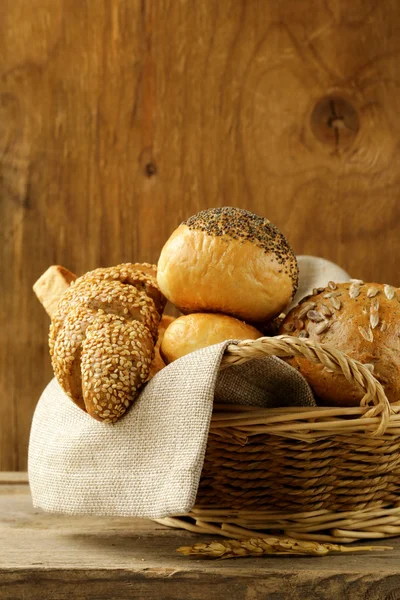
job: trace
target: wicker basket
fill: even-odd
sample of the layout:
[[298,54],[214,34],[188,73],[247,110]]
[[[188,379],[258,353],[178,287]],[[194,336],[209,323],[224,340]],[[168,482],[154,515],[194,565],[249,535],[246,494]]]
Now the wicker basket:
[[267,355],[282,357],[302,355],[333,371],[343,373],[347,380],[356,382],[366,393],[358,408],[286,408],[264,409],[240,406],[216,405],[213,414],[207,450],[196,505],[190,514],[159,520],[163,524],[196,532],[240,538],[261,536],[267,532],[280,532],[295,538],[342,543],[400,535],[400,407],[389,404],[382,387],[367,367],[329,346],[289,336],[280,336],[239,343],[228,347],[221,368]]

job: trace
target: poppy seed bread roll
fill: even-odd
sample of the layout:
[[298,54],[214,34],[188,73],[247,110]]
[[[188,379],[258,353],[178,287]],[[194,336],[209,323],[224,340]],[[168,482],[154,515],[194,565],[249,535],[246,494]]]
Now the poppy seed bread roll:
[[160,349],[160,353],[165,362],[168,364],[183,356],[199,349],[231,339],[235,340],[256,339],[262,337],[262,333],[250,325],[230,316],[220,314],[208,313],[197,313],[179,317],[176,319],[167,327],[162,340]]
[[[360,280],[352,280],[348,283],[338,283],[330,282],[326,288],[317,288],[314,294],[303,299],[298,306],[291,310],[282,323],[279,332],[327,344],[368,366],[375,377],[383,386],[389,402],[399,402],[400,398],[400,290],[388,285],[373,283],[365,283]],[[358,406],[363,395],[359,387],[349,382],[341,375],[329,370],[321,364],[316,364],[303,357],[293,357],[287,361],[300,371],[322,403],[331,406]]]
[[224,207],[202,211],[180,225],[173,233],[162,249],[157,268],[157,282],[162,293],[184,314],[196,312],[212,312],[228,314],[249,322],[261,322],[270,320],[282,312],[295,294],[298,283],[298,269],[295,255],[282,233],[266,219],[240,208]]

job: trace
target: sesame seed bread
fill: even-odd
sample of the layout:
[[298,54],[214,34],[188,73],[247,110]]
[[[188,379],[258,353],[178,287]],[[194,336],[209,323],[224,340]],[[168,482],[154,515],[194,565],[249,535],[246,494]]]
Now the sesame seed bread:
[[230,316],[220,314],[206,313],[196,313],[177,318],[169,325],[164,334],[161,344],[160,352],[163,359],[168,364],[185,355],[202,348],[216,344],[229,339],[237,340],[256,339],[262,337],[262,333],[250,325]]
[[157,282],[162,293],[185,314],[196,312],[214,312],[228,314],[249,322],[266,321],[281,313],[296,292],[298,281],[298,269],[295,255],[281,232],[266,219],[239,208],[224,207],[202,211],[177,227],[162,249],[157,268]]
[[[132,402],[131,397],[147,380],[150,366],[154,353],[154,345],[148,330],[143,324],[135,320],[131,321],[112,314],[99,314],[86,329],[86,336],[82,346],[81,364],[83,397],[87,412],[100,420],[113,420],[122,416]],[[98,374],[97,378],[92,377],[91,373]]]
[[[330,282],[326,288],[317,288],[311,296],[303,299],[298,306],[291,310],[282,323],[278,333],[308,338],[334,347],[369,367],[377,379],[383,386],[390,402],[398,402],[400,398],[400,290],[388,285],[372,283],[364,283],[360,280],[351,280],[350,282],[338,284]],[[306,359],[296,357],[287,361],[293,366],[298,369],[308,382],[319,399],[319,403],[334,406],[358,406],[363,395],[361,391],[349,383],[344,377],[331,372],[321,365],[314,364]]]
[[47,269],[35,283],[32,289],[50,317],[52,317],[56,311],[60,299],[63,294],[69,287],[72,281],[76,280],[77,276],[65,268],[59,265],[53,265]]
[[62,322],[73,306],[85,306],[94,310],[102,310],[108,313],[112,313],[142,322],[148,328],[156,343],[158,332],[158,325],[160,318],[160,314],[156,309],[154,301],[144,293],[138,291],[136,287],[116,280],[94,280],[78,278],[64,294],[59,303],[57,311],[53,318],[54,325]]
[[[49,338],[50,353],[54,372],[59,384],[77,405],[96,419],[105,422],[115,422],[130,406],[148,377],[158,333],[158,326],[161,316],[155,304],[162,310],[166,301],[157,290],[153,272],[139,273],[140,265],[126,264],[108,269],[96,270],[92,279],[90,272],[73,282],[63,295],[51,323]],[[150,291],[154,298],[149,297],[145,291]]]
[[146,263],[141,264],[137,263],[125,263],[115,267],[105,268],[98,268],[80,277],[81,282],[88,280],[92,282],[116,280],[124,284],[128,284],[135,287],[138,291],[143,293],[150,297],[154,302],[157,311],[161,314],[165,308],[166,300],[165,296],[161,293],[156,280],[156,266]]

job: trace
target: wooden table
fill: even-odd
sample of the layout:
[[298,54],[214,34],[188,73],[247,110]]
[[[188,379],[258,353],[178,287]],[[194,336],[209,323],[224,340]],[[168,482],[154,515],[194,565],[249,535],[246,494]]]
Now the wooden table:
[[0,600],[22,599],[37,600],[104,600],[116,599],[155,600],[241,600],[285,600],[345,599],[354,600],[400,600],[400,540],[393,539],[386,541],[394,550],[360,555],[337,555],[320,558],[268,558],[215,561],[193,560],[175,553],[178,546],[194,544],[200,537],[185,531],[171,530],[147,520],[124,518],[76,517],[47,514],[32,507],[26,475],[14,473],[0,473]]

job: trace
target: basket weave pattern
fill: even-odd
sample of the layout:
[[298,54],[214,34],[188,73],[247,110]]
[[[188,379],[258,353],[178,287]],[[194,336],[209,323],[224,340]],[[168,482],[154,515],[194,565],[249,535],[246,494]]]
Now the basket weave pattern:
[[315,511],[321,509],[328,509],[337,511],[360,510],[373,506],[381,506],[383,502],[395,503],[400,497],[400,439],[396,444],[389,440],[373,440],[374,444],[366,445],[362,435],[350,436],[335,436],[328,440],[319,440],[310,443],[263,434],[250,437],[248,444],[230,443],[211,434],[198,495],[198,506],[216,506],[237,509],[248,508],[266,510],[278,507],[283,510]]
[[290,408],[262,409],[253,407],[217,405],[214,410],[205,460],[195,508],[188,516],[160,521],[166,524],[196,531],[241,538],[278,530],[299,539],[348,542],[356,539],[384,537],[400,534],[400,408],[389,404],[381,385],[366,367],[329,346],[288,336],[242,342],[228,347],[221,368],[266,355],[283,357],[302,355],[336,372],[340,372],[365,392],[359,408]]

